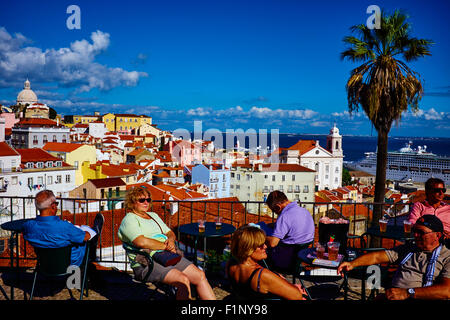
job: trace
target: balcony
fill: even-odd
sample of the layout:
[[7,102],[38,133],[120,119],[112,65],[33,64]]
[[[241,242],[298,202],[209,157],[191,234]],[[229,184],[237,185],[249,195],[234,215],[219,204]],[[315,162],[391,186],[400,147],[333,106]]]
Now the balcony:
[[[105,219],[101,240],[97,249],[98,263],[97,270],[102,270],[101,274],[115,273],[118,278],[128,277],[129,283],[128,288],[120,287],[117,297],[122,295],[122,290],[135,289],[136,284],[132,282],[129,275],[130,269],[128,260],[124,253],[121,242],[116,235],[121,221],[125,214],[122,208],[123,198],[88,199],[72,198],[58,198],[59,204],[59,214],[61,218],[78,225],[83,224],[92,225],[96,213],[100,211],[104,215]],[[222,217],[224,222],[238,227],[251,222],[265,221],[267,223],[275,222],[276,218],[262,201],[223,201],[217,200],[185,201],[153,200],[150,210],[157,213],[162,219],[175,233],[182,249],[191,248],[191,240],[179,236],[178,226],[196,221],[201,218],[212,221],[218,216]],[[351,220],[349,235],[359,235],[366,231],[374,204],[370,203],[327,203],[301,202],[302,206],[309,210],[317,227],[319,219],[330,212]],[[32,218],[36,216],[36,212],[33,199],[24,197],[8,197],[0,196],[0,223],[23,218]],[[20,236],[18,240],[20,245],[20,251],[15,253],[15,258],[21,267],[28,268],[34,266],[35,262],[34,252],[31,246]],[[9,266],[11,262],[8,247],[9,237],[6,231],[0,229],[0,266]],[[403,203],[400,207],[393,204],[391,215],[393,223],[400,224],[404,213],[408,211]],[[105,299],[100,294],[90,292],[89,296]],[[175,213],[171,215],[171,207],[178,208]],[[393,244],[384,241],[383,246],[388,247]],[[0,276],[0,286],[2,285]],[[204,253],[200,252],[200,256]]]

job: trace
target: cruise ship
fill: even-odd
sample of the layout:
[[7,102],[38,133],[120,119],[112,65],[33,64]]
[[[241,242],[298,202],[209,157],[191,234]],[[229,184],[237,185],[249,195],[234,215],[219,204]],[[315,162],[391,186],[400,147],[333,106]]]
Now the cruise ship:
[[[394,152],[388,152],[386,179],[405,182],[423,182],[432,177],[443,179],[446,185],[450,184],[450,157],[439,156],[427,151],[427,146],[419,146],[415,149],[411,148],[413,142],[409,141],[404,148]],[[376,170],[377,152],[365,152],[366,157],[362,160],[352,166],[356,169],[376,175]]]

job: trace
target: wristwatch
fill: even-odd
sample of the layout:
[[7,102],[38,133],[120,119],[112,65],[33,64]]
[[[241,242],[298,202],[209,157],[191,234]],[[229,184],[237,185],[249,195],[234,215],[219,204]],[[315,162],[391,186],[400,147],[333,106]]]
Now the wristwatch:
[[409,288],[408,290],[407,288],[407,293],[408,293],[410,298],[414,298],[415,294],[415,289],[413,288]]

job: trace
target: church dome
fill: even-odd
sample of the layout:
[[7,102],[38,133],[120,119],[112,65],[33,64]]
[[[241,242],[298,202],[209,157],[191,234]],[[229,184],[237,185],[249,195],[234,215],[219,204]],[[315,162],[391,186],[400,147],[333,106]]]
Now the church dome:
[[17,104],[21,104],[23,105],[29,103],[27,104],[32,104],[37,102],[38,100],[36,94],[32,91],[30,87],[30,83],[28,79],[27,79],[24,84],[24,89],[18,94],[17,99]]

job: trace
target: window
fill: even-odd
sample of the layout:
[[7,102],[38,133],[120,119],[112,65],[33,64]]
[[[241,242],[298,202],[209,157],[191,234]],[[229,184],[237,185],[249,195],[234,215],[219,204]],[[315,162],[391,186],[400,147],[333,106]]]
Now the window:
[[51,161],[47,161],[45,165],[45,166],[50,168],[53,167],[53,162]]
[[76,169],[78,169],[79,163],[78,161],[74,161],[75,170]]
[[56,135],[53,135],[53,142],[57,142],[57,138]]
[[42,185],[43,183],[43,178],[44,177],[41,176],[37,177],[37,183],[38,185]]
[[34,164],[31,162],[27,162],[26,167],[29,169],[34,168]]
[[62,176],[61,175],[57,175],[56,178],[56,182],[54,182],[58,184],[62,183]]
[[303,193],[308,193],[309,191],[309,186],[307,185],[305,185],[303,189]]
[[275,179],[275,175],[272,175],[272,181],[275,181],[276,177]]
[[17,176],[13,176],[11,179],[11,184],[13,185],[17,185],[18,183],[18,177]]
[[282,181],[283,183],[286,179],[285,180],[285,175],[282,175]]
[[44,163],[42,162],[37,162],[36,167],[39,168],[43,168],[44,167]]
[[37,145],[38,143],[38,139],[36,135],[34,135],[33,138],[33,145]]
[[71,178],[70,175],[66,175],[66,183],[70,183],[71,182]]
[[28,179],[28,186],[33,186],[33,178],[31,177],[29,178]]
[[47,135],[44,135],[43,138],[43,142],[45,145],[48,141]]
[[295,181],[295,175],[292,175],[292,181]]
[[53,177],[52,176],[48,176],[47,179],[47,184],[49,185],[53,184]]

